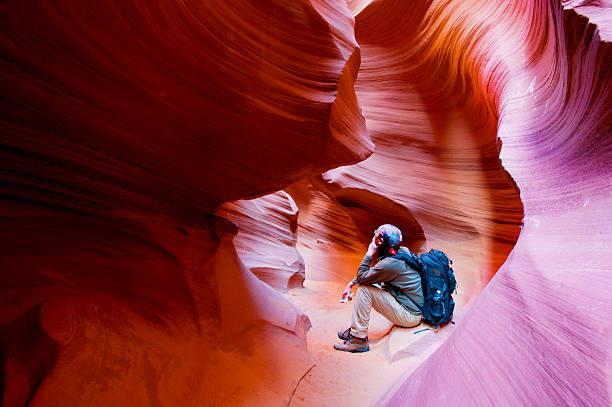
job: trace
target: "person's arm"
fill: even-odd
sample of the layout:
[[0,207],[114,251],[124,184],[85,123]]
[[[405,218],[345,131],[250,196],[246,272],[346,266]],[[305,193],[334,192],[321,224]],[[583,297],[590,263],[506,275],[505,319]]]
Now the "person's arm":
[[[376,237],[374,237],[370,243],[368,247],[367,251],[358,269],[358,275],[364,270],[369,269],[372,261],[372,257],[376,251],[377,246],[376,241]],[[357,277],[350,281],[345,288],[340,301],[344,302],[352,300],[351,290],[354,286],[358,285]]]
[[355,280],[351,280],[347,285],[343,293],[341,298],[341,302],[344,302],[352,300],[353,297],[351,293],[352,289],[355,285],[358,285],[353,281]]
[[393,270],[390,270],[387,266],[388,262],[384,259],[371,267],[372,259],[377,249],[375,237],[370,244],[366,253],[359,267],[358,268],[357,275],[352,282],[355,284],[369,285],[367,284],[383,283],[391,279],[394,275]]
[[372,267],[370,267],[371,261],[371,256],[365,255],[360,265],[356,276],[353,282],[360,285],[369,285],[377,283],[383,283],[392,279],[395,275],[393,268],[389,267],[389,261],[385,258]]
[[358,268],[357,274],[356,278],[352,281],[354,285],[359,284],[358,280],[359,276],[369,271],[371,263],[372,263],[373,257],[376,252],[377,247],[376,240],[375,236],[370,243],[366,252]]

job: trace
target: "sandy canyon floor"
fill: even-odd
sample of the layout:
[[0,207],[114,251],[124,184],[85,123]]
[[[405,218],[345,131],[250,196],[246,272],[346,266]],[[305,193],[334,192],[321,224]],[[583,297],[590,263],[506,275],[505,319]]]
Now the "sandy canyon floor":
[[371,351],[365,353],[355,354],[340,352],[333,349],[333,344],[339,341],[336,335],[337,331],[348,327],[352,308],[352,302],[343,304],[338,301],[345,285],[337,282],[306,280],[303,288],[290,290],[285,296],[308,315],[312,323],[312,327],[308,333],[308,349],[316,364],[303,376],[291,400],[289,406],[371,406],[375,404],[394,381],[401,376],[410,373],[432,352],[437,348],[444,338],[450,334],[455,326],[449,325],[436,331],[430,330],[417,332],[428,327],[422,324],[414,328],[396,328],[376,311],[372,312],[369,334]]

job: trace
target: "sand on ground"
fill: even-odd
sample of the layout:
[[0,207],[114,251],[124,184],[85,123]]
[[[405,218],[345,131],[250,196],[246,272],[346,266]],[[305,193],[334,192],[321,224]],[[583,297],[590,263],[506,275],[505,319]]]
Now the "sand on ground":
[[438,347],[445,335],[431,330],[422,332],[417,332],[427,327],[423,325],[413,328],[394,328],[390,322],[373,310],[369,329],[370,351],[363,353],[350,353],[333,350],[333,344],[339,341],[336,332],[349,326],[353,302],[340,303],[339,300],[345,285],[339,282],[306,280],[303,288],[295,288],[284,295],[310,317],[312,325],[307,337],[308,349],[314,360],[315,365],[306,373],[298,385],[289,405],[294,407],[307,406],[349,406],[353,407],[374,405],[397,378],[412,371],[432,352]]

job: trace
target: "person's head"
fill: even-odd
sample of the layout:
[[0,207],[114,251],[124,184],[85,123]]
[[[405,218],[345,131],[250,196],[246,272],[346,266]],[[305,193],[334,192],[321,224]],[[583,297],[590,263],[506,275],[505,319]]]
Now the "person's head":
[[402,234],[399,228],[389,224],[385,224],[377,228],[375,232],[375,241],[377,245],[378,254],[379,256],[394,255],[396,254],[402,240]]

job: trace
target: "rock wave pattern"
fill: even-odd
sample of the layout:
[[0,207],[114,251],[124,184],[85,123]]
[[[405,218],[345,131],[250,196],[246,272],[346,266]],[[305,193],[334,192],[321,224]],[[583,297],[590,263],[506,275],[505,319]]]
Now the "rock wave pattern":
[[[497,134],[503,144],[501,155],[502,164],[515,181],[523,204],[524,217],[520,235],[510,255],[446,342],[412,374],[395,384],[379,405],[572,405],[610,405],[612,367],[610,354],[612,325],[605,315],[611,308],[612,223],[607,213],[612,201],[612,159],[611,46],[600,40],[597,29],[585,18],[554,3],[531,1],[511,2],[433,2],[428,4],[424,21],[435,18],[436,23],[421,26],[418,38],[439,38],[428,52],[435,53],[451,47],[462,52],[445,60],[452,66],[455,80],[464,76],[480,83],[488,111],[498,116]],[[372,14],[377,6],[392,14],[397,2],[372,3]],[[467,98],[466,105],[477,108]]]
[[238,224],[238,232],[234,242],[238,255],[247,268],[260,279],[279,291],[284,292],[291,288],[302,287],[305,277],[305,262],[297,248],[298,208],[290,195],[283,191],[250,200],[241,200],[225,203],[216,210],[216,214]]
[[[298,383],[313,364],[305,343],[311,320],[269,285],[282,291],[302,283],[302,261],[296,253],[297,207],[304,210],[302,245],[312,258],[325,251],[330,264],[361,248],[373,227],[396,216],[414,250],[441,246],[455,261],[467,311],[443,345],[419,366],[392,385],[378,405],[400,405],[610,405],[612,397],[611,249],[612,245],[612,64],[610,6],[608,1],[480,0],[362,0],[176,1],[104,0],[85,4],[73,0],[18,2],[1,2],[0,119],[0,398],[2,406],[111,405],[115,406],[288,405]],[[255,257],[243,255],[248,245],[259,251]],[[278,258],[263,256],[274,249]]]
[[2,406],[132,405],[286,405],[302,375],[313,365],[305,341],[310,319],[250,272],[235,250],[236,225],[212,215],[222,202],[259,196],[279,190],[297,180],[364,159],[373,151],[353,88],[360,61],[352,15],[342,1],[99,1],[92,3],[64,0],[56,2],[3,2],[0,6],[1,172],[0,255],[0,396]]

